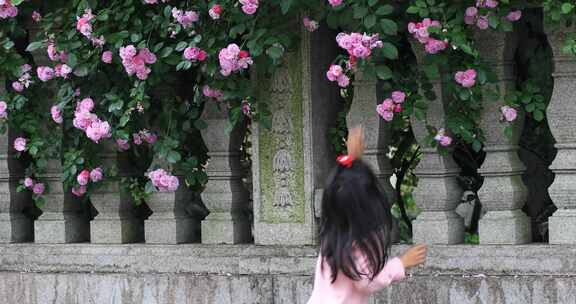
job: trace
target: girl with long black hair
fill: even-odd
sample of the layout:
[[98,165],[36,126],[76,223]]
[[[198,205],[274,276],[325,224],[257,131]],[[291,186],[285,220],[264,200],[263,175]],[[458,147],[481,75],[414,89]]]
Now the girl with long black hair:
[[337,166],[329,176],[322,201],[322,214],[320,228],[320,251],[315,273],[314,289],[308,304],[366,304],[372,294],[394,282],[404,278],[405,269],[417,266],[425,262],[426,254],[426,247],[422,245],[414,246],[399,258],[388,258],[391,241],[392,216],[390,210],[390,205],[380,189],[377,178],[369,167],[360,158],[364,148],[363,131],[360,127],[350,130],[347,143],[348,155],[339,157]]

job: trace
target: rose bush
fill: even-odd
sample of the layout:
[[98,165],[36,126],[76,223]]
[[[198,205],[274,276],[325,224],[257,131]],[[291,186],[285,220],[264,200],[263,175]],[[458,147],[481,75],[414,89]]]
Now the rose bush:
[[[199,132],[207,124],[199,118],[205,102],[218,102],[230,115],[230,127],[244,119],[269,125],[266,101],[256,100],[250,81],[250,69],[271,74],[286,54],[297,46],[302,32],[292,29],[301,25],[313,33],[322,22],[341,33],[334,39],[343,51],[326,70],[326,78],[346,90],[358,72],[386,83],[388,95],[370,115],[378,115],[399,129],[405,129],[410,116],[425,120],[430,80],[440,76],[440,68],[448,63],[454,69],[448,77],[448,91],[453,97],[448,108],[446,129],[430,129],[429,143],[441,150],[459,140],[479,151],[484,140],[478,125],[482,100],[506,92],[496,92],[490,85],[496,78],[476,51],[472,35],[473,30],[510,31],[522,17],[522,10],[529,4],[519,0],[474,0],[462,1],[434,0],[388,1],[366,0],[267,0],[176,1],[172,0],[96,0],[44,1],[0,0],[0,78],[10,85],[0,96],[0,121],[20,135],[13,147],[22,155],[30,156],[32,160],[21,189],[31,189],[39,199],[47,190],[36,181],[44,170],[49,159],[64,159],[62,179],[67,189],[82,197],[107,179],[116,177],[117,169],[104,167],[100,152],[104,146],[137,156],[141,177],[122,180],[139,200],[151,191],[173,191],[182,183],[199,191],[207,179],[204,168],[207,159]],[[504,124],[516,118],[516,109],[523,108],[538,120],[544,119],[543,98],[532,85],[523,90],[508,92],[502,111]],[[542,3],[548,20],[559,21],[572,18],[575,6],[569,1],[547,0]],[[421,46],[427,55],[418,67],[406,58],[410,52],[409,39]],[[153,158],[160,158],[168,167],[148,168]],[[576,40],[568,39],[566,48],[576,53]],[[175,172],[182,172],[185,177],[179,181]],[[341,139],[344,135],[338,131],[332,133]]]

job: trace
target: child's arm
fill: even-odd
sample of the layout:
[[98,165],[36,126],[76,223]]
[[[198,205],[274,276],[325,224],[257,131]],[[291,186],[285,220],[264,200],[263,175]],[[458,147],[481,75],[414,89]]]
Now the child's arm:
[[380,273],[372,280],[365,278],[354,282],[356,288],[363,292],[370,293],[374,293],[386,287],[392,283],[401,280],[405,277],[405,269],[411,268],[419,265],[425,263],[427,248],[423,245],[419,245],[411,248],[399,258],[393,258],[388,261]]

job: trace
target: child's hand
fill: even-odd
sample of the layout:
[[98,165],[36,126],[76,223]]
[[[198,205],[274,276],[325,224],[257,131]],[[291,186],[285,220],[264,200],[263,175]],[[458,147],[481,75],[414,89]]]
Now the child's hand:
[[403,264],[406,269],[415,267],[422,264],[426,261],[427,249],[426,245],[417,245],[412,247],[405,252],[400,258]]
[[362,126],[357,126],[350,129],[348,137],[347,142],[348,155],[352,157],[353,159],[357,159],[361,157],[363,153],[364,147],[364,132]]

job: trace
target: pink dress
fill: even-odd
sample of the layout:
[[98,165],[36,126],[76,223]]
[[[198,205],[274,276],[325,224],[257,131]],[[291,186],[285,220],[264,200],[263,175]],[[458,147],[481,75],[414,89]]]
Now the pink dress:
[[[322,270],[321,264],[323,259],[319,256],[316,267],[315,274],[314,288],[311,297],[307,304],[366,304],[372,294],[382,289],[396,281],[402,280],[405,276],[405,269],[403,264],[399,258],[395,258],[389,259],[387,263],[380,273],[371,281],[367,277],[357,281],[353,280],[349,278],[340,271],[335,282],[331,283],[331,267],[325,262]],[[366,259],[362,257],[357,260],[358,271],[365,272]]]

